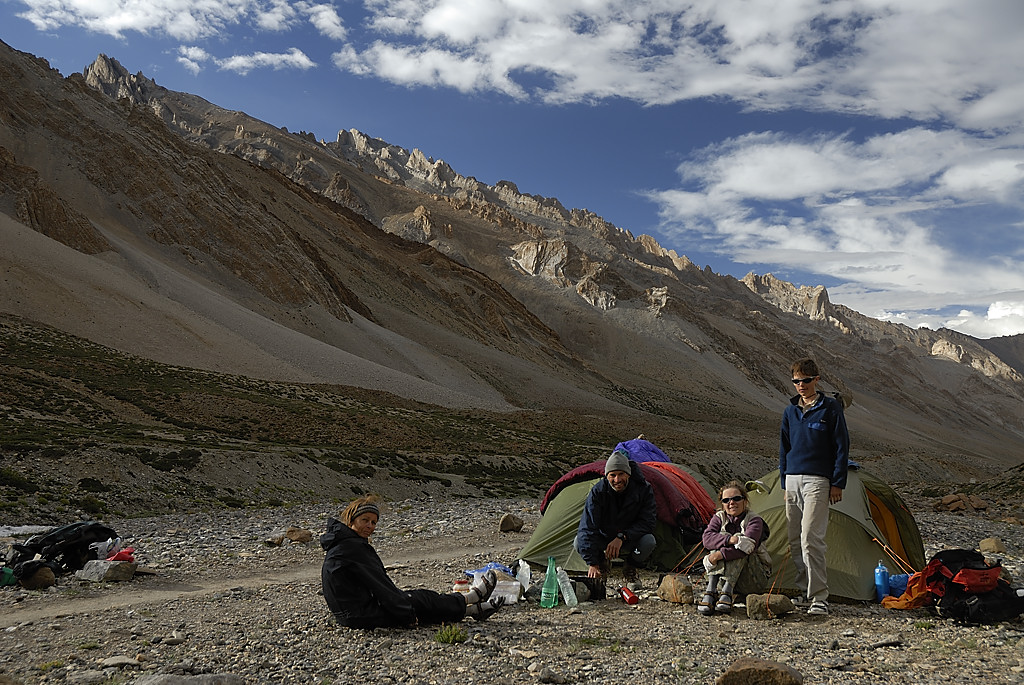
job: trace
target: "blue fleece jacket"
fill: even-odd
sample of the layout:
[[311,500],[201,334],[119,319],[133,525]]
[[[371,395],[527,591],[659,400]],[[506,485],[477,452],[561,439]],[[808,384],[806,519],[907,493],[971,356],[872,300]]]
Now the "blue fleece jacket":
[[785,489],[785,479],[787,474],[824,476],[830,480],[831,485],[844,489],[847,481],[849,450],[849,434],[840,400],[819,393],[819,402],[805,412],[799,407],[800,395],[795,396],[783,412],[780,435],[779,466],[781,487]]

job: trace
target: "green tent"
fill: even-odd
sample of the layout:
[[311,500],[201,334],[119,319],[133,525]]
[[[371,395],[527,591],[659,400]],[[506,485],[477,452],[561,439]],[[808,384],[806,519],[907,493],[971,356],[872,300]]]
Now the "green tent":
[[[568,483],[556,491],[546,502],[542,519],[518,557],[536,566],[545,567],[549,556],[554,556],[557,564],[570,573],[585,573],[589,568],[572,546],[590,489],[601,479],[599,468],[594,477]],[[692,539],[693,532],[687,532],[665,521],[660,513],[654,533],[658,544],[647,563],[649,568],[668,572],[678,567],[683,568],[700,555],[702,548],[698,539]],[[710,495],[699,479],[678,464],[663,464],[657,467],[660,472],[672,471],[671,477],[665,480],[673,486],[685,480],[689,486],[685,495],[677,490],[676,496],[695,500],[694,494],[700,495],[701,501],[693,506],[700,511],[704,526],[709,516],[706,510],[713,507]],[[656,500],[661,498],[656,485],[655,490]],[[651,472],[645,471],[649,478]]]
[[[856,600],[871,600],[875,599],[874,568],[881,559],[889,569],[890,574],[909,573],[923,569],[925,562],[923,544],[917,524],[902,498],[889,486],[875,476],[861,469],[851,468],[842,501],[830,507],[828,532],[826,536],[829,595]],[[797,588],[794,566],[790,560],[783,490],[779,486],[779,472],[776,470],[748,484],[750,508],[761,515],[772,531],[766,545],[772,557],[775,573],[782,569],[782,576],[776,580],[775,588],[802,593],[806,588]]]

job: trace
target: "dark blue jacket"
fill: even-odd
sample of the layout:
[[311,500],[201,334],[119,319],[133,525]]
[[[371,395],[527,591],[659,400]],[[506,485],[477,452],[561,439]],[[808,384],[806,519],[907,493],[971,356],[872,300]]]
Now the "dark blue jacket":
[[602,478],[590,489],[578,529],[577,546],[584,561],[590,565],[599,565],[604,559],[604,550],[609,542],[621,531],[626,535],[625,545],[635,545],[643,535],[654,533],[656,522],[656,504],[652,487],[645,479],[637,463],[630,460],[631,474],[626,489],[621,493],[615,492],[606,478]]
[[779,461],[780,487],[785,488],[785,475],[816,475],[828,478],[832,486],[846,488],[850,440],[841,402],[835,398],[819,393],[819,403],[805,412],[799,407],[800,395],[794,396],[783,412],[780,435]]

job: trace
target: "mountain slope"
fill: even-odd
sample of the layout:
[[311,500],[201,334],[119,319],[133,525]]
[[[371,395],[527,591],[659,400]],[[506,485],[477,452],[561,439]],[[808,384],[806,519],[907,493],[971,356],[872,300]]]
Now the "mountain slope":
[[885,324],[829,302],[825,289],[799,289],[766,275],[737,280],[698,267],[648,236],[635,237],[586,210],[566,209],[555,199],[521,194],[511,181],[488,187],[438,162],[350,130],[331,143],[288,132],[185,93],[175,93],[101,55],[84,73],[63,78],[38,59],[2,46],[0,58],[0,235],[3,240],[0,310],[149,360],[275,381],[365,388],[439,406],[510,413],[525,422],[531,412],[580,417],[573,440],[587,445],[587,423],[633,426],[638,434],[657,426],[670,443],[724,475],[741,464],[771,467],[779,409],[792,393],[787,370],[793,358],[810,354],[820,361],[827,387],[855,400],[848,410],[855,457],[900,480],[1000,473],[1024,454],[1024,386],[1019,369],[965,335]]

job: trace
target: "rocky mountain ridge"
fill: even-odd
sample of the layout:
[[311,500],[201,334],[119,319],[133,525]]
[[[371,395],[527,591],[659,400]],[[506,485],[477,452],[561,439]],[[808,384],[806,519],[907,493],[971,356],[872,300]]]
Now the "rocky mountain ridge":
[[798,355],[818,357],[827,387],[855,400],[846,413],[857,438],[854,456],[903,479],[919,474],[994,475],[1019,462],[1024,442],[1024,387],[1019,368],[967,336],[879,322],[830,302],[825,288],[798,288],[767,275],[737,279],[702,268],[646,236],[635,236],[586,210],[568,209],[552,198],[522,194],[512,181],[488,186],[414,150],[410,152],[355,131],[343,131],[333,143],[284,130],[186,93],[171,92],[102,55],[82,73],[63,77],[41,60],[3,46],[0,54],[0,227],[5,245],[0,311],[155,362],[274,381],[354,388],[452,409],[555,416],[566,411],[579,419],[573,441],[589,445],[587,424],[630,425],[629,433],[663,431],[658,444],[709,460],[728,450],[730,464],[770,464],[779,409],[792,393],[787,366]]

